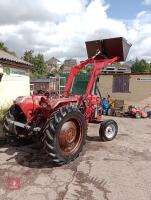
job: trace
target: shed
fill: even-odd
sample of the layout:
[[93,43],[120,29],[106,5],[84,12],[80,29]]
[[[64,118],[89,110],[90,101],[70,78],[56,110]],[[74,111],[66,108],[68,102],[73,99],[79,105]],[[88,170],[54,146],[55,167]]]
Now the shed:
[[18,58],[15,56],[8,53],[4,51],[0,50],[0,96],[0,107],[6,107],[10,105],[18,96],[21,96],[30,95],[30,87],[29,74],[32,66],[33,65],[23,60]]

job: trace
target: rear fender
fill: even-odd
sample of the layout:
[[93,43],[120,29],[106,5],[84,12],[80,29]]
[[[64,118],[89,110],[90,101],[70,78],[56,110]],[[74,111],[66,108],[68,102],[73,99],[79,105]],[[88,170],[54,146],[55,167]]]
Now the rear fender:
[[58,109],[58,108],[69,104],[76,103],[78,101],[77,98],[73,97],[71,98],[62,98],[58,99],[54,100],[56,99],[50,101],[49,104],[50,105],[52,110],[54,110]]

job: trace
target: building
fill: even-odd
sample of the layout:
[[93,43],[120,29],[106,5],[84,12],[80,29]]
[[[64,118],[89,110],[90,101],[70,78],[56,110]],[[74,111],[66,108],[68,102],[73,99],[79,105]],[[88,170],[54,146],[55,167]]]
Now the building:
[[108,65],[101,71],[103,75],[104,74],[117,73],[131,73],[131,65],[124,63],[126,64],[119,65],[116,63],[117,64]]
[[46,61],[47,69],[50,73],[54,71],[55,70],[59,70],[59,69],[61,65],[61,61],[54,57],[50,58],[50,59]]
[[19,96],[29,95],[30,93],[30,88],[29,73],[32,66],[31,64],[20,59],[15,56],[12,55],[1,50],[0,51],[0,92],[1,96],[0,101],[0,107],[6,107],[10,105],[13,101],[14,100]]
[[31,91],[32,91],[36,93],[39,91],[47,92],[48,91],[52,90],[56,90],[56,86],[55,81],[56,83],[56,77],[52,77],[49,79],[39,79],[31,80],[30,83],[30,87]]
[[30,83],[30,87],[31,93],[48,92],[46,91],[52,92],[54,91],[59,93],[59,94],[63,92],[65,86],[66,80],[67,82],[67,77],[62,75],[62,76],[55,77],[51,77],[48,79],[39,79],[31,80]]
[[66,59],[63,64],[63,72],[70,72],[70,70],[73,66],[77,64],[77,60],[75,59]]
[[107,65],[101,72],[102,74],[106,74],[117,73],[119,74],[120,73],[124,74],[122,73],[130,74],[131,72],[131,68],[134,63],[134,61],[130,60],[128,61],[127,61],[123,63],[122,64],[117,62],[110,65]]
[[151,96],[151,73],[142,74],[140,73],[135,74],[131,73],[126,73],[120,74],[116,73],[112,73],[108,74],[101,74],[99,80],[99,86],[102,96],[106,97],[109,94],[112,98],[119,99],[123,99],[128,101],[129,102],[134,102],[136,103],[141,101]]

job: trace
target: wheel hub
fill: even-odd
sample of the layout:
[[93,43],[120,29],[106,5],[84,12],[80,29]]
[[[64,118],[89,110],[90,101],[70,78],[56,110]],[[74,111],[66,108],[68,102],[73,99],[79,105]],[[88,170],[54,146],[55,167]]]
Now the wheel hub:
[[60,135],[59,138],[60,143],[64,146],[64,145],[68,145],[74,142],[74,141],[76,137],[76,132],[77,132],[75,124],[71,121],[67,121],[69,122],[64,123],[61,129]]
[[76,136],[76,132],[74,128],[70,128],[66,133],[65,131],[65,135],[66,139],[65,137],[67,143],[69,143],[69,144],[73,142],[75,140]]
[[69,154],[75,151],[76,151],[76,147],[77,149],[81,141],[81,131],[78,130],[78,127],[77,127],[75,122],[73,121],[68,121],[66,122],[65,122],[61,128],[59,136],[59,144],[61,149],[65,154]]
[[111,138],[114,136],[115,132],[115,127],[111,125],[107,127],[105,132],[106,136],[106,137]]

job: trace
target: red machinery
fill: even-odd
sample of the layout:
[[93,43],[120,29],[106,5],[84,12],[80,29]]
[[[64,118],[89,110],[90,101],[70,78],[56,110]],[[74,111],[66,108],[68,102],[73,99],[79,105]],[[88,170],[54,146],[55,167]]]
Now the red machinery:
[[127,113],[128,115],[137,119],[143,118],[147,118],[148,114],[147,116],[147,112],[144,111],[137,107],[131,105],[131,106],[128,107],[128,112]]
[[[8,131],[8,135],[13,134],[18,139],[34,137],[41,139],[47,152],[54,164],[64,164],[69,162],[77,157],[81,151],[85,140],[89,121],[90,122],[100,122],[100,128],[99,132],[101,140],[105,141],[109,141],[116,137],[118,127],[115,121],[111,120],[103,121],[100,110],[101,96],[93,94],[93,88],[97,81],[96,81],[101,69],[105,67],[107,64],[111,64],[116,61],[120,61],[126,58],[130,45],[122,38],[114,38],[98,41],[86,42],[87,50],[89,58],[72,68],[64,91],[63,97],[59,97],[54,99],[49,98],[49,96],[40,96],[18,97],[5,116],[4,121],[4,128]],[[76,75],[79,71],[88,64],[92,64],[93,66],[89,82],[84,95],[78,95],[70,96],[70,89]],[[94,52],[91,52],[92,48]],[[100,94],[99,89],[98,92]]]

